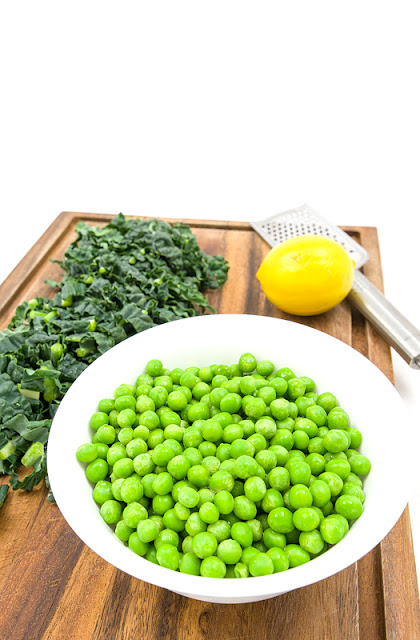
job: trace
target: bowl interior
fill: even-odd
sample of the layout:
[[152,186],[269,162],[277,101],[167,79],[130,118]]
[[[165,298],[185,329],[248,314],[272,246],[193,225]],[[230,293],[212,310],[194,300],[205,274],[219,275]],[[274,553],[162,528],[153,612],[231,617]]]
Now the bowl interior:
[[[180,320],[150,329],[124,341],[97,359],[74,383],[62,401],[52,425],[47,454],[48,471],[53,493],[63,515],[76,534],[101,557],[125,572],[153,584],[193,597],[222,602],[237,602],[273,596],[323,579],[347,567],[371,550],[390,530],[401,514],[408,500],[411,478],[409,474],[412,466],[407,459],[410,453],[397,459],[393,445],[396,424],[404,424],[405,429],[411,428],[405,406],[392,384],[372,363],[352,348],[324,333],[296,323],[267,317],[247,315],[212,315]],[[288,365],[298,376],[306,375],[314,379],[317,392],[330,391],[336,395],[340,405],[349,413],[351,425],[360,429],[363,435],[361,450],[372,461],[372,470],[365,481],[366,502],[364,512],[340,543],[321,556],[302,566],[282,573],[264,577],[235,581],[234,596],[230,581],[191,576],[167,570],[137,556],[116,538],[111,528],[104,523],[92,498],[92,486],[85,477],[83,464],[76,460],[75,453],[79,445],[90,440],[92,435],[88,422],[100,399],[113,396],[115,388],[122,383],[133,384],[151,358],[160,358],[166,368],[200,366],[217,363],[234,364],[243,352],[252,352],[258,360],[271,359],[277,368]]]

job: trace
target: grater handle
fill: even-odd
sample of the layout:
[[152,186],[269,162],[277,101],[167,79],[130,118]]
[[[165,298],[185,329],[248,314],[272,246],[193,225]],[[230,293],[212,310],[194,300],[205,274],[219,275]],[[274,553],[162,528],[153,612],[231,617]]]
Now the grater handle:
[[413,369],[420,369],[420,331],[399,312],[385,297],[357,268],[354,273],[353,287],[348,296],[349,301],[363,314],[394,348],[409,364]]

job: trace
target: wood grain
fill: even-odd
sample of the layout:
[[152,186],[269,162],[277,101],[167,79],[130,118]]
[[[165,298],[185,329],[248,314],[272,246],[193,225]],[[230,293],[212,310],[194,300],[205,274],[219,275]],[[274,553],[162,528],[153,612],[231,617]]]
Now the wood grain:
[[[56,506],[47,502],[45,487],[40,486],[31,493],[18,491],[8,496],[0,515],[0,640],[127,640],[135,638],[151,640],[271,639],[370,640],[417,640],[420,636],[418,591],[408,509],[385,540],[356,564],[324,581],[267,601],[244,605],[217,605],[192,600],[132,578],[106,563],[80,541],[65,522]],[[297,318],[283,314],[269,303],[256,283],[255,274],[269,247],[252,229],[248,223],[187,220],[204,251],[224,254],[230,265],[229,279],[222,289],[209,293],[210,302],[219,313],[245,313],[287,318],[307,324],[330,334],[351,345],[368,357],[393,381],[389,348],[364,319],[345,302],[321,317]],[[75,237],[74,227],[80,219],[92,224],[104,225],[111,219],[110,215],[63,212],[0,287],[0,327],[6,326],[19,302],[35,295],[49,295],[52,291],[43,283],[46,278],[60,279],[60,268],[48,262],[50,258],[62,258],[66,247]],[[348,228],[371,254],[364,273],[381,289],[383,285],[376,228]]]

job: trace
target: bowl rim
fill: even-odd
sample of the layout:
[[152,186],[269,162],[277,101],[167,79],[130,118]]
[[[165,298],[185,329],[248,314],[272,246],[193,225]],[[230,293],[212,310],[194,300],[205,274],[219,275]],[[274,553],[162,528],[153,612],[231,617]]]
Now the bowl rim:
[[[408,501],[408,493],[402,492],[384,517],[381,529],[370,533],[353,548],[351,544],[351,532],[357,528],[358,520],[352,527],[348,535],[338,544],[320,556],[303,565],[281,573],[235,581],[233,589],[225,579],[211,578],[182,574],[159,566],[135,554],[115,536],[111,528],[100,519],[102,525],[106,526],[111,536],[125,551],[115,556],[114,545],[108,543],[109,537],[97,544],[90,532],[82,526],[67,500],[64,489],[65,479],[60,476],[59,453],[62,447],[59,436],[60,425],[78,393],[82,392],[87,381],[115,358],[117,351],[122,354],[136,348],[145,340],[156,338],[175,331],[187,323],[201,331],[210,330],[204,326],[214,324],[213,329],[230,322],[232,330],[236,322],[248,323],[250,329],[257,321],[269,331],[282,328],[286,331],[299,332],[307,339],[312,337],[322,343],[338,356],[349,357],[354,360],[368,379],[376,379],[387,394],[387,404],[407,416],[407,410],[398,392],[382,371],[362,354],[339,339],[312,327],[289,320],[251,314],[213,314],[186,318],[159,325],[128,338],[100,356],[75,380],[60,403],[51,427],[47,453],[47,467],[52,491],[62,515],[78,537],[98,555],[115,567],[137,578],[161,587],[196,598],[211,599],[215,601],[240,601],[249,598],[267,598],[323,580],[345,569],[365,555],[383,539],[398,520]],[[92,507],[97,507],[92,499]]]

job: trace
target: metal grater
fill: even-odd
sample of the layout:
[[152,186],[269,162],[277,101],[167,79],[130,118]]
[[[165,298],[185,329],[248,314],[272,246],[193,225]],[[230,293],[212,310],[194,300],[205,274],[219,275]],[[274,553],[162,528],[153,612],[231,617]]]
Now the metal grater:
[[306,204],[279,214],[264,220],[249,223],[269,245],[273,247],[290,238],[301,235],[310,234],[326,236],[334,240],[343,246],[354,261],[356,268],[354,274],[353,286],[348,296],[349,301],[363,314],[413,368],[420,369],[420,333],[385,297],[359,270],[369,259],[368,252],[345,232],[322,217]]
[[343,246],[355,262],[357,268],[359,268],[367,262],[369,258],[367,251],[344,231],[329,222],[317,213],[310,207],[306,203],[300,207],[279,214],[265,220],[250,223],[255,230],[264,238],[269,245],[273,247],[282,242],[288,239],[299,235],[310,234],[320,235],[328,237],[334,240]]

